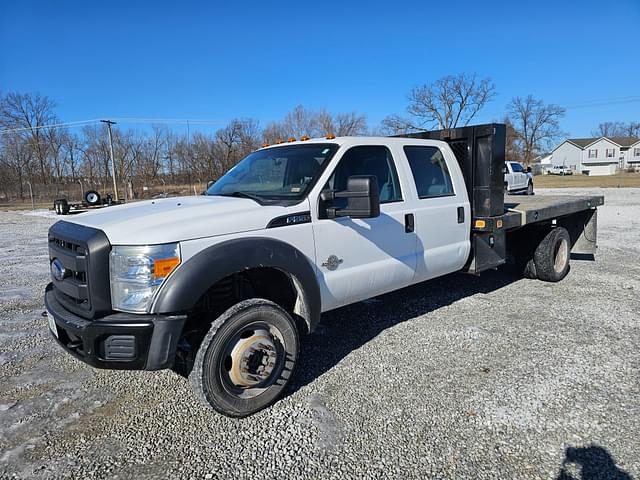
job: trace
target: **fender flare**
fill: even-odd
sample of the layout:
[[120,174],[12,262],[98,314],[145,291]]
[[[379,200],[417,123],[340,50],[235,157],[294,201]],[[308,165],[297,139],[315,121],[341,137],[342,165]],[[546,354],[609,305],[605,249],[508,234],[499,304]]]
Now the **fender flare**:
[[250,237],[230,240],[210,246],[190,258],[172,273],[159,291],[152,308],[152,313],[167,313],[184,312],[190,310],[207,290],[218,281],[232,274],[253,268],[269,267],[278,269],[290,276],[298,294],[299,314],[304,320],[309,332],[313,331],[319,321],[321,312],[321,295],[314,269],[304,254],[291,245],[282,241],[263,237]]

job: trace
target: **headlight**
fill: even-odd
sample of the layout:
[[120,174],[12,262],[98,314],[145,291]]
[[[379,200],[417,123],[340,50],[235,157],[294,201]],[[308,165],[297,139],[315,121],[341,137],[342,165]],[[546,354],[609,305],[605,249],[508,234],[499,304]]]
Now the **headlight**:
[[163,282],[180,263],[180,256],[179,243],[171,244],[144,246],[113,246],[110,256],[110,279],[112,308],[120,311],[143,313],[147,311],[151,304],[156,293]]

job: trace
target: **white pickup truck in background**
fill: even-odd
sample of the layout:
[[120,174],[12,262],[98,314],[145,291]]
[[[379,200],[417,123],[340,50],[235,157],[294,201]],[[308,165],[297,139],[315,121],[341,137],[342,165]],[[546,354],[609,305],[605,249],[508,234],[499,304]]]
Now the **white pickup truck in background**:
[[247,416],[273,403],[287,387],[299,358],[300,335],[314,331],[323,312],[457,271],[479,274],[513,259],[525,277],[557,282],[568,274],[570,253],[594,256],[596,245],[596,206],[603,204],[603,196],[531,197],[505,201],[503,186],[506,128],[504,124],[491,124],[395,137],[355,137],[308,139],[268,146],[253,152],[209,187],[203,196],[159,199],[116,206],[55,223],[48,232],[51,279],[44,296],[52,335],[68,353],[97,368],[154,370],[171,368],[188,377],[197,397],[218,412],[235,417]]
[[562,175],[560,176],[568,175],[572,175],[573,173],[572,169],[570,167],[562,165],[554,165],[549,171],[548,169],[548,174],[553,175]]
[[511,194],[516,193],[525,193],[528,195],[533,195],[533,177],[530,167],[525,170],[525,169],[520,163],[512,161],[505,161],[505,168],[504,183],[505,193]]

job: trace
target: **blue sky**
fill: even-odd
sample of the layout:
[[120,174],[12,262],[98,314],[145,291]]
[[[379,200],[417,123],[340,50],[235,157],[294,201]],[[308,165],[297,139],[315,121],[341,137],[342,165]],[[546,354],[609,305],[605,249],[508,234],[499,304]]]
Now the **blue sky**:
[[39,92],[57,101],[59,117],[69,121],[108,117],[219,119],[224,122],[235,117],[254,117],[263,125],[282,116],[297,104],[334,111],[364,112],[373,126],[388,114],[404,112],[407,92],[414,86],[430,82],[444,75],[465,72],[492,77],[499,95],[485,109],[477,121],[501,120],[510,97],[531,95],[569,107],[561,127],[572,136],[587,136],[600,122],[640,120],[640,0],[592,1],[483,2],[397,1],[290,2],[88,1],[0,1],[0,91]]

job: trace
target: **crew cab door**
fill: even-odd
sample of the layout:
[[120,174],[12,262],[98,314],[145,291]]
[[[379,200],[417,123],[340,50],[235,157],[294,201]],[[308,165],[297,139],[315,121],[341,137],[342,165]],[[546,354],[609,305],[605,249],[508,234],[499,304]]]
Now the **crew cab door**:
[[505,162],[505,168],[504,181],[507,187],[506,186],[507,191],[510,191],[515,189],[514,184],[514,177],[510,162]]
[[[329,176],[324,188],[338,191],[345,190],[348,177],[355,175],[373,175],[377,177],[380,194],[380,215],[374,218],[354,219],[347,217],[332,219],[314,218],[313,226],[316,249],[317,272],[322,296],[323,311],[365,299],[409,285],[413,281],[416,264],[416,234],[410,226],[412,219],[404,217],[412,212],[403,197],[404,193],[393,157],[388,147],[381,145],[354,146],[345,151],[335,168]],[[317,217],[322,217],[322,212],[316,210]],[[345,205],[333,204],[339,208]],[[340,202],[342,198],[333,201]]]
[[510,189],[513,190],[523,189],[527,187],[528,182],[528,178],[527,174],[521,164],[514,162],[508,162],[511,172],[512,182],[510,185]]
[[415,282],[426,280],[460,270],[465,264],[470,254],[470,205],[460,168],[453,154],[447,146],[430,146],[422,144],[405,144],[397,155],[405,155],[413,181],[411,194],[415,196],[412,211],[415,217],[415,227],[418,249]]

